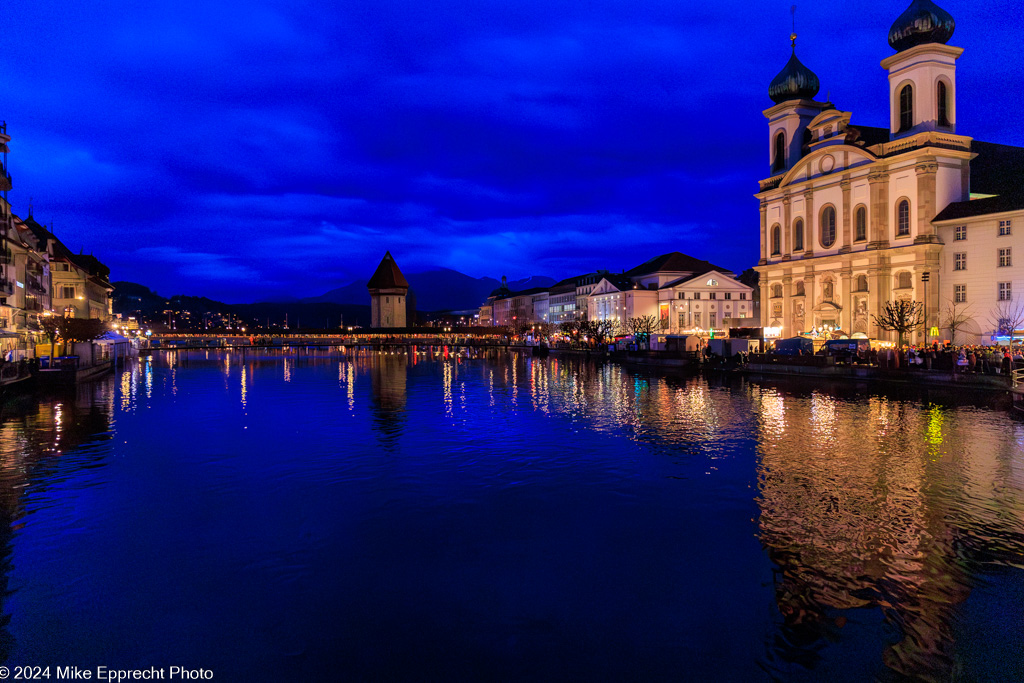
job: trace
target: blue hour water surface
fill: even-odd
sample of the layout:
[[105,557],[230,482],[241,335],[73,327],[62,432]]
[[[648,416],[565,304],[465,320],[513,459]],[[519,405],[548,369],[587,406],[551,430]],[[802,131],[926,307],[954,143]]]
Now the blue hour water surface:
[[0,588],[5,587],[0,652],[6,665],[205,668],[226,681],[337,680],[1024,680],[1024,427],[999,410],[882,395],[851,387],[825,388],[656,375],[570,357],[534,359],[514,354],[343,354],[337,350],[156,353],[70,394],[6,403],[0,424]]

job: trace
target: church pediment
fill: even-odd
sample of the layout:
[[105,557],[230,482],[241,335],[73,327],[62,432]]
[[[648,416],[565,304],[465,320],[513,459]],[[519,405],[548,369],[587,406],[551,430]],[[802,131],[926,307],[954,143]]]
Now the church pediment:
[[783,178],[779,186],[783,187],[797,183],[829,175],[875,162],[877,158],[869,152],[859,147],[846,144],[840,144],[817,149],[799,161]]

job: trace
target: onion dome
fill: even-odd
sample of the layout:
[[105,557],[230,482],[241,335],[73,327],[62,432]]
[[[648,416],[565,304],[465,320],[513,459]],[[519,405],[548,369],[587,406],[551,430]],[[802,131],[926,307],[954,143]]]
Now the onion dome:
[[769,87],[769,97],[777,104],[785,101],[799,99],[813,99],[820,89],[819,79],[812,71],[802,64],[796,56],[794,47],[793,54],[787,64],[772,80]]
[[893,49],[900,52],[919,45],[931,43],[947,43],[952,36],[955,28],[955,21],[950,14],[929,0],[913,0],[909,8],[900,15],[892,25],[889,32],[888,42]]

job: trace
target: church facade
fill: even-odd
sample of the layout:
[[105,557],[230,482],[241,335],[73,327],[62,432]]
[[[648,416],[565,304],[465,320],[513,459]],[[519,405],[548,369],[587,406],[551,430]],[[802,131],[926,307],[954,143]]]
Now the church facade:
[[[994,267],[984,276],[980,266],[987,261],[998,264],[997,249],[1004,249],[1002,281],[1013,281],[1011,237],[995,248],[978,232],[953,252],[948,245],[966,221],[992,223],[994,213],[1024,209],[1024,204],[1014,198],[1020,189],[1022,149],[978,142],[958,131],[956,63],[963,50],[946,44],[953,34],[954,18],[928,0],[915,0],[890,28],[889,44],[897,52],[880,63],[887,74],[890,118],[887,129],[851,125],[851,113],[814,99],[820,87],[817,77],[795,57],[795,43],[791,59],[770,85],[769,95],[775,104],[767,110],[770,175],[759,183],[761,313],[762,326],[782,328],[782,337],[822,328],[838,329],[848,334],[887,340],[894,335],[878,328],[874,318],[890,300],[905,299],[925,303],[927,325],[911,342],[950,337],[944,321],[954,303],[965,320],[960,333],[973,335],[957,341],[979,341],[993,331],[989,319],[1012,285],[1000,292],[997,281],[971,283],[973,298],[968,297],[953,259],[979,264],[976,276],[991,280]],[[963,313],[967,303],[974,304],[974,313]],[[980,253],[972,257],[962,255],[972,248]]]

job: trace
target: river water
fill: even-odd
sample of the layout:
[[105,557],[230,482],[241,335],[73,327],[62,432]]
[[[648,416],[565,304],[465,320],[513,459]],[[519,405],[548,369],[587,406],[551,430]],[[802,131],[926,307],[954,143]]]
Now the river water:
[[994,407],[881,394],[851,385],[832,387],[661,375],[573,357],[534,359],[513,353],[344,355],[335,350],[160,352],[70,394],[7,402],[0,421],[0,584],[3,591],[0,657],[5,665],[204,668],[221,681],[350,680],[1024,680],[1024,426]]

